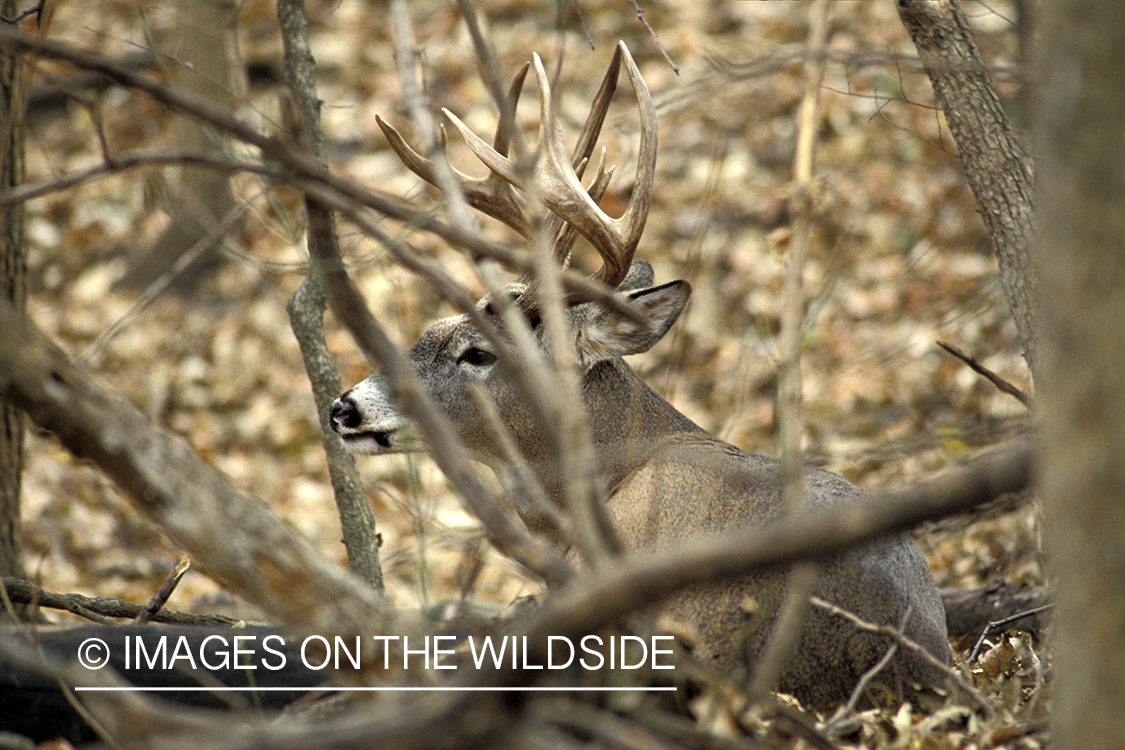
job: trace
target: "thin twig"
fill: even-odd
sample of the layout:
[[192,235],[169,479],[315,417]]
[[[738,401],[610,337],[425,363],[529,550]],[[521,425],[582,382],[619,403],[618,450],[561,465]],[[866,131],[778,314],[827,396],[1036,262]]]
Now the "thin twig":
[[1034,410],[1034,400],[1023,391],[1005,379],[1001,377],[986,367],[974,358],[964,353],[954,346],[938,340],[937,345],[950,354],[963,362],[973,370],[987,379],[996,386],[999,390],[1012,396],[1018,400],[1029,410]]
[[496,442],[515,480],[513,487],[508,489],[514,503],[520,502],[514,493],[522,493],[524,502],[533,509],[531,515],[541,517],[549,533],[559,535],[563,548],[571,546],[565,541],[569,538],[568,530],[558,509],[550,502],[544,489],[518,448],[510,433],[503,423],[495,403],[479,383],[471,383],[469,391],[483,418],[483,428],[489,432],[490,438]]
[[36,4],[24,10],[14,17],[0,15],[0,21],[11,24],[17,24],[24,19],[32,15],[37,17],[36,22],[38,27],[41,21],[46,0],[40,0]]
[[899,647],[898,642],[892,642],[880,660],[870,668],[865,671],[855,686],[847,702],[833,718],[826,723],[826,728],[830,728],[835,725],[841,720],[852,713],[856,708],[860,699],[873,679],[886,667],[897,652]]
[[[391,15],[394,28],[395,50],[404,107],[422,141],[424,151],[433,164],[434,176],[444,197],[451,223],[471,232],[475,229],[473,215],[463,192],[452,171],[438,137],[438,129],[427,103],[422,87],[418,84],[417,51],[409,10],[405,0],[394,0],[391,4]],[[483,53],[478,49],[478,57]]]
[[860,618],[854,614],[818,597],[814,596],[810,599],[813,605],[833,615],[844,618],[860,629],[888,636],[905,649],[910,651],[943,673],[953,683],[976,703],[986,718],[991,718],[994,712],[989,704],[973,686],[969,684],[959,672],[931,654],[928,650],[902,633],[900,629],[887,625],[874,624]]
[[648,22],[644,14],[644,10],[640,8],[637,0],[629,0],[629,1],[635,12],[637,18],[649,33],[664,59],[674,73],[678,76],[681,70],[675,65],[666,49],[665,49],[656,32]]
[[1022,612],[1016,613],[1012,615],[996,621],[990,621],[982,631],[973,648],[969,656],[968,661],[971,665],[977,659],[988,635],[996,629],[1055,607],[1055,603],[1051,603]]
[[[813,234],[814,214],[814,162],[819,116],[819,93],[824,74],[823,53],[827,46],[831,1],[819,0],[811,9],[807,44],[809,55],[805,70],[804,88],[797,119],[797,142],[794,157],[791,208],[795,216],[792,239],[786,257],[779,351],[777,407],[781,448],[782,506],[787,514],[799,512],[806,505],[805,471],[801,442],[804,431],[802,384],[800,364],[806,317],[804,274]],[[778,609],[775,624],[754,670],[751,687],[751,694],[760,694],[772,690],[797,642],[817,573],[812,563],[797,564],[785,574],[785,596]]]
[[[870,683],[886,666],[897,652],[899,647],[897,640],[892,642],[882,658],[870,668],[865,671],[853,689],[846,704],[839,709],[825,724],[825,728],[830,730],[855,711],[859,701]],[[908,606],[900,622],[898,630],[902,633],[913,609],[912,606]]]
[[[595,45],[589,24],[582,10],[579,0],[572,0],[573,7],[578,18],[588,45],[591,51],[595,50]],[[564,32],[563,26],[560,22],[559,29],[560,38]],[[562,7],[560,3],[560,15]]]
[[177,562],[157,592],[143,608],[133,620],[133,624],[145,624],[151,621],[156,614],[162,609],[171,595],[190,566],[190,558],[186,555],[181,555]]
[[521,130],[515,124],[515,102],[510,102],[503,84],[500,67],[495,54],[481,25],[473,4],[467,0],[458,0],[458,6],[469,31],[478,64],[478,71],[490,94],[499,114],[499,119],[509,136],[513,159],[518,163],[522,163],[527,155],[527,150]]
[[[488,240],[479,233],[441,221],[429,212],[416,209],[400,199],[369,190],[346,178],[333,174],[304,149],[294,148],[290,140],[264,134],[214,103],[184,94],[151,78],[125,69],[115,60],[98,54],[76,49],[70,45],[53,39],[30,35],[15,29],[0,26],[0,48],[32,52],[64,61],[81,68],[97,72],[126,87],[147,93],[175,112],[195,117],[260,150],[264,160],[282,167],[280,179],[304,191],[314,193],[318,199],[352,219],[359,214],[357,206],[367,208],[433,233],[456,246],[477,256],[488,258],[508,267],[523,270],[529,263],[506,247]],[[637,310],[601,285],[569,270],[563,273],[563,283],[569,295],[583,301],[596,301],[632,319],[639,315]],[[377,232],[372,235],[380,238],[385,233]]]
[[268,177],[276,177],[276,171],[257,163],[192,152],[165,151],[157,152],[138,151],[118,154],[109,154],[106,160],[93,167],[39,182],[25,184],[0,192],[0,206],[24,202],[70,188],[106,175],[148,166],[202,166],[225,172],[252,172]]
[[242,219],[249,209],[250,201],[243,203],[236,203],[219,222],[177,257],[174,263],[140,293],[133,301],[125,312],[103,331],[79,356],[79,361],[87,363],[100,352],[149,305],[171,286],[176,277],[186,268],[200,257],[223,241],[225,237]]

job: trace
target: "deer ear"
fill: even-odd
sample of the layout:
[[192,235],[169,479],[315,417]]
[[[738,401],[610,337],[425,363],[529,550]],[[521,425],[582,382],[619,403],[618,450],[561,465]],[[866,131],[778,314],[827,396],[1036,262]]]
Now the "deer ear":
[[625,294],[626,298],[647,315],[647,323],[643,324],[600,305],[591,305],[591,316],[577,332],[579,352],[587,368],[600,360],[645,352],[664,336],[683,310],[691,293],[690,283],[680,280],[657,286],[633,290]]

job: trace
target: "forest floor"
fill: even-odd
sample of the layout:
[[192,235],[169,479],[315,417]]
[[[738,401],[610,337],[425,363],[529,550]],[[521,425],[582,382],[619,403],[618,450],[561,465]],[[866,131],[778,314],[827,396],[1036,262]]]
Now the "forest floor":
[[[1027,391],[1030,387],[989,245],[942,117],[892,3],[848,3],[835,12],[816,154],[820,210],[806,281],[810,305],[802,360],[807,459],[872,490],[904,488],[1031,429],[1026,409],[937,347],[947,341]],[[658,281],[685,278],[694,288],[691,305],[666,340],[631,363],[653,387],[704,428],[742,448],[776,455],[774,421],[777,350],[788,198],[808,20],[806,4],[696,0],[647,6],[645,14],[678,74],[625,3],[581,2],[593,49],[580,22],[524,0],[489,0],[479,5],[506,76],[537,51],[562,80],[556,86],[564,128],[573,138],[618,38],[627,40],[657,104],[660,139],[655,197],[639,255],[653,263]],[[167,291],[137,310],[144,290],[120,283],[164,235],[181,189],[177,170],[148,168],[117,173],[27,202],[29,318],[103,378],[228,475],[239,489],[266,501],[335,561],[346,563],[310,390],[284,306],[303,279],[305,251],[299,195],[243,175],[231,180],[231,193],[248,212],[216,252],[217,263],[191,288]],[[47,589],[146,602],[180,553],[101,476],[66,453],[50,436],[30,431],[26,453],[23,542],[28,574]],[[537,584],[495,550],[427,457],[363,459],[360,466],[383,541],[381,557],[389,594],[404,608],[465,599],[496,612]],[[308,3],[331,168],[366,185],[423,202],[434,196],[399,165],[375,124],[375,114],[402,125],[401,90],[386,13],[354,0]],[[32,94],[60,86],[79,93],[86,105],[33,96],[27,147],[28,181],[49,181],[101,161],[99,134],[113,151],[177,149],[181,124],[156,103],[115,88],[88,91],[62,66],[39,63]],[[940,586],[1046,584],[1037,505],[1027,500],[915,531]],[[924,747],[1033,747],[1043,738],[1011,729],[1046,710],[1026,669],[987,675],[976,665],[975,675],[1000,717],[987,724],[955,714],[873,714],[860,744],[891,747],[924,737]],[[449,4],[414,3],[430,96],[484,134],[495,120],[463,25]],[[175,61],[175,40],[193,21],[181,4],[99,1],[97,15],[63,3],[49,34],[107,54],[129,56],[157,45]],[[246,1],[226,45],[235,64],[228,87],[234,111],[268,131],[278,120],[281,47],[272,2]],[[344,250],[351,269],[380,320],[406,345],[449,308],[425,284],[394,266],[377,244],[344,225]],[[1008,14],[1014,3],[964,3],[1005,104],[1016,119],[1023,108],[1022,31]],[[615,214],[627,198],[636,140],[628,86],[623,84],[603,138],[619,174],[605,202]],[[168,604],[174,609],[255,619],[257,611],[193,569]],[[329,318],[328,341],[346,384],[363,379],[368,367],[347,335]],[[429,236],[393,229],[470,284],[474,277],[467,259]],[[456,143],[453,157],[467,171],[480,172]],[[535,107],[525,106],[520,122],[533,123]]]

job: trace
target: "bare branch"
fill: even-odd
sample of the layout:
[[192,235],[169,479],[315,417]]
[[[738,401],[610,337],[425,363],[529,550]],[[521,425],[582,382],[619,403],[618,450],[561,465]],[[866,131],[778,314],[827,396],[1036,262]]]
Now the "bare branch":
[[986,367],[977,360],[962,352],[952,345],[937,341],[937,345],[954,357],[960,360],[973,370],[987,379],[1001,391],[1010,395],[1017,399],[1029,410],[1034,408],[1034,401],[1024,392]]
[[138,408],[115,397],[65,354],[19,318],[9,303],[0,299],[0,327],[6,332],[0,339],[0,396],[19,405],[32,420],[51,432],[74,454],[92,461],[130,496],[138,509],[164,528],[169,536],[236,591],[300,633],[366,633],[392,616],[383,601],[354,577],[329,562],[264,503],[236,492],[222,475],[187,446],[152,423]]
[[[830,0],[820,0],[811,6],[808,36],[808,61],[805,68],[804,87],[797,120],[797,142],[794,156],[790,203],[794,219],[791,241],[788,245],[784,275],[784,297],[780,325],[777,408],[782,468],[782,505],[786,513],[798,513],[806,504],[805,471],[801,445],[804,428],[802,382],[800,363],[806,316],[804,280],[805,268],[813,239],[814,217],[814,160],[819,117],[820,86],[824,75],[823,51],[827,45],[831,4]],[[797,641],[816,579],[816,569],[810,564],[799,564],[787,573],[785,598],[778,611],[776,624],[755,668],[751,690],[760,695],[773,687]]]
[[223,172],[250,172],[265,175],[271,174],[269,168],[257,163],[234,160],[222,157],[191,152],[127,152],[116,155],[107,152],[104,161],[97,165],[80,171],[36,183],[26,184],[0,192],[0,205],[19,203],[64,190],[107,175],[146,166],[203,166]]
[[171,266],[150,283],[133,301],[128,309],[116,320],[102,331],[98,336],[80,355],[79,361],[88,362],[103,349],[149,305],[170,287],[177,275],[198,258],[221,242],[226,235],[239,223],[248,210],[249,202],[235,204],[219,222],[179,255]]
[[[374,518],[360,482],[354,457],[345,450],[339,438],[329,427],[328,408],[342,389],[340,379],[328,351],[323,324],[327,303],[322,269],[313,261],[304,280],[287,305],[292,328],[299,344],[316,403],[321,433],[350,569],[377,589],[383,589],[382,572],[378,553],[379,539]],[[327,168],[319,116],[319,100],[316,93],[314,61],[308,45],[308,27],[302,0],[279,0],[277,7],[283,42],[285,78],[297,112],[285,107],[286,120],[294,141],[305,145],[322,165]],[[338,254],[339,239],[330,207],[305,195],[308,223],[307,240],[311,259],[325,254]],[[315,249],[317,245],[329,246],[334,249],[324,253]]]
[[[36,52],[106,76],[123,86],[149,94],[176,112],[191,115],[260,150],[264,160],[282,168],[278,178],[300,189],[313,194],[324,203],[353,218],[359,205],[433,233],[476,256],[492,259],[509,268],[524,269],[528,261],[505,247],[485,239],[478,233],[443,222],[428,212],[415,209],[399,199],[374,192],[333,174],[304,149],[296,148],[288,140],[266,135],[212,103],[185,95],[157,81],[125,69],[111,58],[77,49],[57,40],[29,35],[11,28],[0,27],[0,47],[20,51]],[[563,274],[563,283],[568,293],[585,301],[596,301],[632,318],[638,314],[634,308],[602,285],[570,271]],[[376,232],[372,236],[381,237],[384,233]]]
[[634,10],[637,19],[645,28],[649,33],[658,49],[659,49],[666,62],[675,74],[679,75],[679,68],[675,65],[659,38],[656,32],[648,22],[644,15],[644,11],[639,6],[637,0],[629,0]]
[[977,659],[988,635],[996,629],[1012,623],[1041,613],[1055,607],[1055,603],[1050,603],[1044,605],[1013,614],[998,620],[989,622],[986,628],[984,628],[970,653],[968,660],[970,664]]
[[[137,618],[145,608],[140,605],[109,597],[88,597],[77,593],[59,594],[45,590],[25,580],[7,577],[2,579],[2,585],[13,603],[32,604],[42,607],[70,612],[105,625],[114,623],[109,618]],[[210,625],[235,626],[238,620],[220,615],[200,615],[161,608],[152,616],[151,621],[160,623],[188,625]]]
[[30,7],[11,17],[0,15],[0,21],[10,24],[16,24],[28,17],[35,15],[37,27],[40,24],[46,1],[47,0],[41,0]]
[[[830,730],[838,725],[844,719],[854,712],[861,698],[873,679],[884,669],[897,652],[900,645],[896,642],[892,642],[881,659],[861,675],[847,702],[826,722],[826,729]],[[824,600],[814,599],[813,604],[817,605]]]

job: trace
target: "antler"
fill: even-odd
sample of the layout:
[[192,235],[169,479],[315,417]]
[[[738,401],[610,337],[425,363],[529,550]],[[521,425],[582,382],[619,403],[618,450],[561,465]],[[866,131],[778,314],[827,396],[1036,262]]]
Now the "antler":
[[[454,175],[470,205],[485,214],[501,221],[525,237],[529,236],[530,229],[526,214],[526,201],[513,190],[511,185],[492,172],[486,178],[472,178],[451,167]],[[395,128],[376,115],[376,121],[401,161],[414,173],[436,187],[440,186],[434,174],[432,161],[413,150]],[[494,138],[494,149],[500,153],[507,154],[510,138],[505,119],[500,118]],[[519,98],[530,64],[526,63],[517,74],[510,88],[509,97],[513,110]],[[444,126],[441,130],[441,139],[443,147],[445,142]]]
[[[635,64],[624,43],[619,43],[576,145],[574,155],[568,159],[546,72],[538,55],[532,56],[540,92],[540,136],[530,177],[544,205],[560,220],[555,230],[555,255],[565,265],[577,231],[587,237],[604,261],[594,278],[613,288],[626,276],[645,224],[651,199],[656,157],[656,120],[653,102]],[[626,64],[639,107],[641,134],[635,183],[626,212],[615,220],[597,206],[612,174],[600,158],[596,176],[588,191],[579,182],[601,129],[616,83],[622,58]],[[490,170],[489,176],[478,180],[454,171],[470,205],[510,226],[525,237],[531,232],[526,202],[512,187],[527,191],[525,176],[507,153],[509,138],[502,118],[491,147],[448,110],[443,110],[473,151]],[[434,185],[432,162],[413,151],[392,127],[377,119],[391,145],[407,167]],[[514,80],[510,94],[513,107],[518,99],[529,66],[524,66]]]

